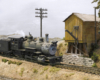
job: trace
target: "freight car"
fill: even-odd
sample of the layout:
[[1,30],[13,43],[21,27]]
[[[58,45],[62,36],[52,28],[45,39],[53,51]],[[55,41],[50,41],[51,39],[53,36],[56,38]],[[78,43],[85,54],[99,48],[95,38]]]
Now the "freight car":
[[62,58],[63,57],[57,56],[55,56],[57,45],[57,41],[49,42],[48,34],[46,34],[45,40],[45,42],[43,38],[38,38],[37,41],[35,37],[34,39],[33,37],[30,33],[29,36],[24,37],[26,38],[20,37],[10,37],[7,39],[1,39],[0,42],[0,53],[5,55],[9,56],[13,55],[19,57],[32,60],[36,60],[43,63],[48,62],[52,63],[53,64],[57,62],[60,62]]

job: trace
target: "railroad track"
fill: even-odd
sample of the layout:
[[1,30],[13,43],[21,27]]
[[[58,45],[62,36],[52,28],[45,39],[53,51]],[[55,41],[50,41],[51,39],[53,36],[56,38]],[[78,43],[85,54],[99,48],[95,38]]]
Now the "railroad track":
[[92,74],[100,75],[100,68],[89,67],[81,66],[72,65],[64,64],[56,64],[58,65],[54,65],[56,66],[54,67],[67,69],[79,71]]
[[49,65],[59,68],[67,69],[79,71],[92,74],[100,75],[100,68],[88,67],[83,66],[71,65],[59,63],[51,65],[50,63],[39,63],[38,61],[34,60],[32,60],[21,58],[10,56],[10,57],[2,55],[0,55],[1,56],[5,57],[12,58],[20,60],[26,60],[27,61],[36,63],[44,65]]

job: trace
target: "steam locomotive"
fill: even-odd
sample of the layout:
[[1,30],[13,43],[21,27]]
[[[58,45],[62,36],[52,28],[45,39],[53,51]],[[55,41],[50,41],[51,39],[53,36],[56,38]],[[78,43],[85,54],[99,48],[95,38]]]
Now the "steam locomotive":
[[49,42],[48,34],[44,35],[46,36],[44,41],[44,38],[37,38],[39,39],[33,38],[33,37],[29,32],[29,36],[25,36],[25,38],[21,37],[10,37],[7,39],[1,39],[0,42],[0,54],[1,54],[9,56],[13,55],[19,57],[32,60],[37,60],[38,62],[47,63],[45,62],[53,63],[53,64],[57,62],[60,62],[62,58],[61,56],[55,56],[57,45],[57,41],[55,41]]

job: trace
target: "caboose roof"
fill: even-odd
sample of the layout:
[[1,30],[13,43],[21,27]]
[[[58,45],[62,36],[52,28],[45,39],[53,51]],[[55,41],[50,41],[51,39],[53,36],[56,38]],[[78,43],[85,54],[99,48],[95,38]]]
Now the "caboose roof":
[[[76,13],[72,13],[71,15],[66,18],[63,22],[64,22],[73,15],[77,16],[79,18],[84,22],[89,22],[87,21],[91,22],[94,22],[95,20],[95,16],[94,15],[86,14]],[[96,17],[96,21],[100,21],[100,18]]]

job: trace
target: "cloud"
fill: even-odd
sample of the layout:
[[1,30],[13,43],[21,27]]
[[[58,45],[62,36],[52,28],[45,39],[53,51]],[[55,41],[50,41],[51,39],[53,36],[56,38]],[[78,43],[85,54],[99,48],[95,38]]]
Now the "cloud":
[[73,12],[83,13],[88,14],[94,14],[94,10],[93,7],[97,4],[91,4],[91,0],[86,0],[88,1],[82,0],[0,0],[0,32],[1,36],[3,34],[8,34],[16,31],[17,30],[23,30],[27,35],[30,32],[33,36],[38,37],[40,36],[40,19],[35,17],[36,13],[35,15],[35,8],[44,8],[48,9],[47,13],[48,18],[44,18],[43,21],[43,38],[47,32],[48,33],[50,37],[58,37],[63,38],[65,33],[64,26],[65,26],[63,20],[67,17]]

